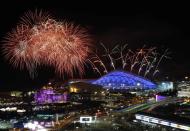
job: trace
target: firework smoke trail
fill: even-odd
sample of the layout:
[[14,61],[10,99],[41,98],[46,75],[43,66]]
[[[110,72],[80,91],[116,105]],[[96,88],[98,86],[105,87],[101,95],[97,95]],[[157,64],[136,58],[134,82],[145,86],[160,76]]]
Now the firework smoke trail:
[[147,65],[148,64],[147,60],[147,56],[144,56],[140,64],[139,71],[138,69],[138,74],[139,76],[141,72],[143,67]]
[[[124,60],[125,62],[123,66],[123,69],[125,69],[127,65],[131,65],[129,66],[131,67],[134,56],[134,52],[132,50],[128,49],[126,55],[124,56]],[[128,62],[129,62],[129,63],[128,64]]]
[[147,52],[145,52],[144,57],[143,57],[141,62],[140,65],[138,73],[139,76],[144,66],[147,66],[149,62],[149,58],[153,57],[151,56],[154,51],[156,48],[154,47],[152,48],[147,49],[146,48]]
[[141,72],[144,66],[145,66],[149,63],[148,62],[149,53],[146,53],[142,59],[140,63],[139,70],[138,69],[138,74],[139,76]]
[[138,54],[134,54],[133,58],[132,56],[132,61],[130,71],[132,72],[134,67],[137,63],[137,59],[139,54],[137,53]]
[[102,66],[104,70],[103,72],[106,73],[108,73],[108,71],[105,64],[104,63],[96,53],[95,56],[91,58],[92,60],[95,59],[93,62],[95,63],[93,64],[99,63],[101,67]]
[[[129,48],[128,53],[132,54],[131,55],[130,57],[130,54],[128,59],[130,64],[129,63],[130,67],[130,71],[131,71],[133,63],[134,63],[135,58],[136,54],[131,50]],[[127,57],[126,56],[126,58],[127,58]]]
[[149,60],[149,61],[146,68],[144,76],[145,78],[147,74],[151,72],[150,71],[153,67],[154,69],[154,65],[157,61],[158,57],[157,55],[158,55],[157,51],[155,49],[157,48],[152,48],[151,50],[151,54],[153,54],[149,57],[153,59],[151,60]]
[[126,60],[128,60],[124,58],[128,57],[128,51],[126,55],[123,54],[123,51],[126,49],[127,45],[126,43],[125,45],[120,47],[119,49],[118,45],[116,48],[118,51],[120,55],[121,56],[117,59],[115,60],[117,60],[121,59],[122,63],[122,69],[125,69],[126,63],[127,65]]
[[147,74],[150,73],[151,69],[154,68],[154,64],[156,63],[157,59],[157,57],[155,57],[152,62],[150,62],[146,71],[145,72],[144,76],[145,78]]
[[129,52],[127,52],[125,56],[122,57],[122,69],[125,69],[127,65],[127,61],[130,59],[129,56]]
[[90,64],[95,72],[96,72],[101,76],[102,76],[101,72],[95,64],[89,59],[86,60],[90,63]]
[[3,47],[3,51],[6,57],[9,61],[12,64],[16,67],[20,67],[22,69],[26,67],[30,74],[33,72],[37,65],[44,64],[52,66],[55,68],[55,72],[61,75],[65,73],[72,76],[75,71],[79,71],[80,76],[84,71],[84,64],[85,60],[90,52],[91,52],[90,47],[90,41],[89,36],[85,29],[82,28],[71,23],[63,22],[58,22],[52,19],[51,20],[47,14],[43,15],[42,12],[37,12],[33,13],[29,12],[24,16],[22,17],[20,23],[15,30],[9,33],[5,39],[5,43]]
[[155,70],[153,74],[153,78],[156,74],[157,73],[159,72],[158,67],[160,64],[160,63],[164,57],[167,58],[168,50],[167,48],[161,56],[155,68]]
[[139,57],[143,55],[145,53],[144,50],[145,45],[144,47],[143,45],[143,48],[142,48],[136,53],[134,57],[134,61],[131,66],[131,73],[132,71],[135,66],[135,65],[140,63],[140,59],[139,61],[140,58]]
[[[105,49],[106,53],[106,54],[110,60],[111,65],[115,71],[116,68],[115,67],[114,61],[111,55],[113,52],[110,52],[109,49],[106,48],[104,44],[101,43],[102,47]],[[115,48],[113,49],[112,50],[112,51],[116,49]]]

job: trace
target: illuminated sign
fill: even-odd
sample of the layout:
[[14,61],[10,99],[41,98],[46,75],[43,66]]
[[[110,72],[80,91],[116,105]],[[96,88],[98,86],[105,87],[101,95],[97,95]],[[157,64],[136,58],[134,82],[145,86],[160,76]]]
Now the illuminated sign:
[[90,116],[86,117],[80,117],[80,123],[92,123],[92,117]]

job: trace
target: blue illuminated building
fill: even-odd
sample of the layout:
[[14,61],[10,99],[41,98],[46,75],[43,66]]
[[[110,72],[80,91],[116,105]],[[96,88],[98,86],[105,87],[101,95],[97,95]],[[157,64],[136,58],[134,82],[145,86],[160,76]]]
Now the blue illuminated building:
[[154,89],[158,86],[156,84],[145,78],[132,74],[128,72],[122,71],[113,71],[103,76],[97,80],[93,81],[92,84],[95,84],[103,86],[104,88],[113,89],[141,89],[143,90]]

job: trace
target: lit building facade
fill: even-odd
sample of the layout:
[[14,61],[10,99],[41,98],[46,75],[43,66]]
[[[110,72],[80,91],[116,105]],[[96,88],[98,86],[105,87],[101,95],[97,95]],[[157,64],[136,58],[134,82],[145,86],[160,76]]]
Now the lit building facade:
[[174,85],[173,82],[169,81],[161,81],[163,82],[158,82],[158,90],[161,91],[173,90],[174,89]]
[[63,103],[67,101],[67,93],[62,93],[64,94],[59,93],[55,93],[55,92],[54,90],[50,88],[46,89],[43,88],[34,95],[35,101],[35,102],[40,104],[53,103]]
[[188,87],[184,87],[186,88],[182,88],[179,92],[178,90],[178,97],[190,97],[190,88]]

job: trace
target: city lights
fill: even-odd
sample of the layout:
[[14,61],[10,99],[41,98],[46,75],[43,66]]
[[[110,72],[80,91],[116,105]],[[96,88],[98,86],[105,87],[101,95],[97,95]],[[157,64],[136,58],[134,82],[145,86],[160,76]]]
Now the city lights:
[[165,4],[155,7],[159,4],[149,5],[147,9],[143,4],[133,6],[126,4],[124,8],[115,2],[113,8],[108,1],[101,10],[102,2],[93,8],[94,3],[89,5],[85,3],[74,1],[67,5],[67,1],[11,1],[6,4],[6,1],[0,1],[1,10],[0,51],[1,49],[0,66],[1,71],[0,86],[0,130],[19,131],[23,131],[27,130],[34,131],[118,131],[160,131],[181,130],[190,131],[190,70],[189,51],[190,33],[188,15],[189,15],[188,4],[181,9],[178,1],[176,7],[172,5],[164,8]]

